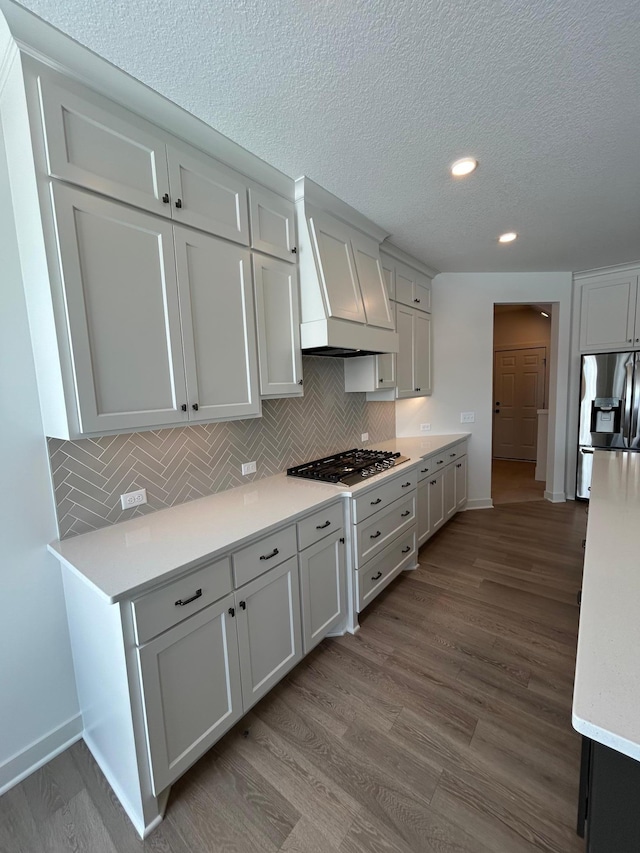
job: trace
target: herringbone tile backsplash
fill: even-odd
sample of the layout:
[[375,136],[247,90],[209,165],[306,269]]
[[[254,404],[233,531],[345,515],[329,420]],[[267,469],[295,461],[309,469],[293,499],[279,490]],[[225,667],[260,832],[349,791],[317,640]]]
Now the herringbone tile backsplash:
[[[304,357],[304,398],[264,400],[262,418],[126,434],[74,441],[48,440],[60,538],[68,537],[244,484],[253,479],[273,475],[291,466],[338,451],[361,445],[361,433],[368,431],[371,443],[395,437],[395,403],[366,403],[364,394],[344,393],[344,369],[342,359]],[[137,488],[147,488],[148,504],[133,511],[121,511],[119,495]],[[257,474],[241,477],[241,463],[257,461]]]

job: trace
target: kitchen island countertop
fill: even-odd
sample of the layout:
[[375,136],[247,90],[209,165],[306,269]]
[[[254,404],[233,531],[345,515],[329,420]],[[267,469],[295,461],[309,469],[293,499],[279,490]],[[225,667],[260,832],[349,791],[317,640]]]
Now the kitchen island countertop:
[[638,760],[640,756],[640,550],[638,544],[638,530],[640,526],[640,453],[595,452],[584,565],[572,718],[574,728],[583,735]]

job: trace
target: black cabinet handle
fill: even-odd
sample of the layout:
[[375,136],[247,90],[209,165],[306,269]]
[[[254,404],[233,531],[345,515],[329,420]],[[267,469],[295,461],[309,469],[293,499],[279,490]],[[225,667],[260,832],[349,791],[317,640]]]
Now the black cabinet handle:
[[328,520],[323,524],[315,526],[317,527],[315,528],[319,530],[327,527],[331,524],[330,520]]
[[378,530],[375,534],[370,535],[371,540],[372,539],[376,539],[380,537],[381,533],[382,532]]
[[450,453],[450,458],[455,458],[456,455],[458,455],[454,452],[455,453]]
[[194,403],[192,406],[192,408],[194,411],[198,411],[199,409],[199,405],[198,403]]
[[234,617],[235,615],[235,608],[231,607],[228,609],[228,613],[230,617]]
[[406,548],[402,549],[402,552],[400,553],[409,553],[407,552],[411,551],[411,546],[407,546]]
[[266,560],[270,559],[279,554],[279,550],[277,547],[269,554],[260,556],[260,560]]
[[175,602],[175,606],[184,606],[188,604],[201,597],[202,597],[202,588],[198,588],[194,595],[187,599],[180,599]]
[[303,385],[303,379],[300,379],[298,382],[299,385]]
[[170,198],[168,193],[165,193],[162,197],[162,202],[166,204],[167,204],[170,202]]
[[246,602],[244,601],[240,601],[239,603],[239,607],[243,610],[246,610]]
[[427,473],[429,470],[429,468],[424,468],[426,469],[421,469],[421,473]]
[[421,390],[421,388],[420,387],[416,387],[415,390],[416,392],[420,392]]
[[381,571],[380,571],[374,576],[372,576],[371,580],[376,580],[383,576]]
[[421,302],[420,298],[415,297],[413,301],[415,302],[413,303],[419,303]]
[[187,405],[186,403],[181,405],[181,410],[184,412],[188,411],[187,410]]
[[339,540],[340,543],[343,544],[345,543],[345,538],[343,537],[342,536]]
[[444,460],[438,460],[437,464],[443,464]]
[[182,208],[182,200],[179,198],[178,198],[175,203],[176,208]]
[[462,463],[457,463],[456,465],[456,469],[457,467],[458,469],[462,467]]
[[402,513],[401,512],[401,517],[405,517],[409,515],[410,515],[410,511],[408,510]]
[[380,503],[381,501],[381,499],[379,498],[375,500],[370,502],[371,505],[376,505]]
[[297,247],[293,247],[291,250],[291,251],[293,254],[297,254]]
[[409,481],[407,482],[400,487],[405,488],[411,486],[411,482]]
[[379,383],[381,383],[385,380],[382,378],[381,378],[379,379]]
[[437,482],[437,480],[432,480],[431,482],[430,480],[430,485],[434,486]]

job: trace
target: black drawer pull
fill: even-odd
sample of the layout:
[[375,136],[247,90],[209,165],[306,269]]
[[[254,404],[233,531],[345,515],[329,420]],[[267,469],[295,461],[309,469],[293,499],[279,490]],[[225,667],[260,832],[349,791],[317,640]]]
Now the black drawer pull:
[[443,464],[444,460],[438,460],[437,464]]
[[239,606],[242,610],[246,610],[246,600],[245,602],[244,600],[239,602]]
[[458,469],[462,467],[462,463],[457,463],[456,465],[456,469],[457,467]]
[[382,577],[382,572],[380,571],[374,576],[372,576],[371,580],[374,581]]
[[429,470],[429,468],[424,468],[426,469],[421,469],[421,473],[427,473]]
[[319,530],[327,527],[331,524],[330,520],[328,520],[323,524],[315,526],[317,527],[315,528]]
[[454,458],[457,454],[455,453],[450,453],[450,458]]
[[410,510],[404,511],[406,512],[401,513],[401,517],[406,517],[410,515]]
[[372,539],[376,539],[381,536],[381,531],[377,530],[375,534],[370,535],[370,538]]
[[436,485],[437,481],[438,480],[432,480],[431,482],[430,480],[430,485]]
[[260,556],[260,560],[266,560],[270,559],[279,554],[279,550],[278,548],[274,548],[274,550],[269,554]]
[[380,503],[381,501],[381,499],[379,498],[375,500],[370,502],[371,505],[376,505]]
[[228,612],[229,616],[233,618],[235,615],[235,608],[231,607],[228,610]]
[[402,552],[400,553],[409,553],[407,552],[411,551],[411,546],[407,546],[406,548],[402,549]]
[[406,488],[411,486],[411,482],[409,481],[407,482],[400,487],[405,488]]
[[196,590],[194,595],[187,599],[180,599],[175,602],[175,606],[184,606],[188,604],[201,597],[203,593],[201,588]]

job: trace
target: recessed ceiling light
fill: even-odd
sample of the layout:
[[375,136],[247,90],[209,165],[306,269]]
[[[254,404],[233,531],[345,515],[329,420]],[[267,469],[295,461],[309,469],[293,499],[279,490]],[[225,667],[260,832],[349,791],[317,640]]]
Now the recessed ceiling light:
[[548,318],[549,316],[549,314],[543,311],[540,312],[543,317]]
[[467,175],[474,171],[478,167],[478,162],[476,159],[469,157],[465,157],[454,162],[451,166],[451,171],[452,175],[458,177]]
[[499,236],[498,242],[503,243],[509,243],[513,241],[518,237],[517,233],[513,232],[507,232]]

